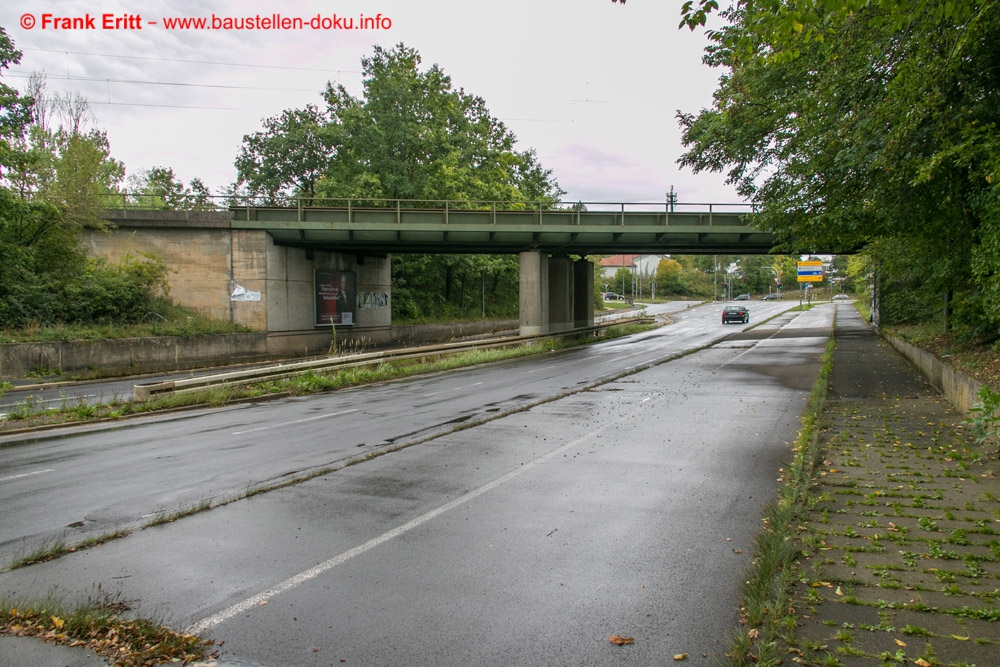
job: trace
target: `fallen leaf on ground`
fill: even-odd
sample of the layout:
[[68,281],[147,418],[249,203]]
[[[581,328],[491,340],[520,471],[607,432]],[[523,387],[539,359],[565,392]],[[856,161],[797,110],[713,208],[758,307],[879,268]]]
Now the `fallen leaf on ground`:
[[677,654],[673,656],[674,661],[679,661],[686,660],[689,654],[685,653],[680,653],[682,654]]
[[931,663],[921,658],[914,661],[914,664],[918,666],[919,667],[932,667]]
[[897,645],[902,647],[906,647],[907,645],[906,643],[898,639],[894,639],[894,640]]
[[619,645],[623,645],[630,644],[634,642],[634,637],[622,637],[618,635],[614,634],[609,637],[609,641],[614,644]]

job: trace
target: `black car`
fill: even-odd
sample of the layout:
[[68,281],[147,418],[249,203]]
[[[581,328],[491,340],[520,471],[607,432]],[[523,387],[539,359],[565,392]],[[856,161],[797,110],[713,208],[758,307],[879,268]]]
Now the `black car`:
[[749,311],[745,306],[731,305],[726,305],[722,313],[722,323],[725,324],[732,322],[745,323],[749,323]]
[[750,300],[752,296],[748,293],[744,293],[746,294],[741,294],[734,297],[733,298],[734,301],[739,300]]

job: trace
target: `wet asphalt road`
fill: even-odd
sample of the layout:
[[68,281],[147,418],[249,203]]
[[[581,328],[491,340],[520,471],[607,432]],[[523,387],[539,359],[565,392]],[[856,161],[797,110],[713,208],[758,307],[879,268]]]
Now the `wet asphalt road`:
[[[706,306],[674,314],[675,324],[654,331],[597,345],[493,365],[357,389],[282,401],[182,413],[164,418],[148,418],[38,434],[0,436],[0,505],[6,509],[0,532],[0,560],[2,564],[58,542],[73,543],[114,531],[138,527],[160,516],[175,513],[208,501],[215,503],[240,495],[257,486],[285,480],[328,466],[338,466],[380,450],[453,430],[458,425],[491,418],[581,389],[627,371],[709,343],[744,328],[740,325],[720,326],[717,306]],[[760,304],[761,311],[782,312],[779,304]]]
[[[770,499],[832,325],[832,307],[785,315],[746,334],[734,326],[720,329],[714,306],[675,315],[676,324],[642,336],[520,362],[319,397],[47,440],[4,450],[0,502],[13,504],[2,525],[7,547],[64,529],[66,517],[87,515],[86,505],[107,494],[105,526],[127,522],[165,498],[204,498],[208,488],[232,490],[242,474],[267,479],[384,447],[384,443],[534,402],[534,407],[303,483],[228,505],[49,563],[0,574],[0,590],[36,596],[56,587],[61,596],[84,595],[98,584],[154,609],[168,621],[223,641],[222,658],[231,664],[292,665],[361,664],[661,664],[676,653],[689,653],[692,664],[709,664],[707,656],[725,649],[727,631],[735,621],[736,593],[764,503]],[[712,348],[571,394],[628,366],[640,367],[728,333],[732,336]],[[637,637],[634,644],[618,648],[606,640],[613,633]],[[32,512],[31,504],[47,509],[55,518]],[[561,392],[569,395],[549,403],[541,399]],[[10,455],[25,461],[10,468]],[[108,478],[107,467],[123,470]]]

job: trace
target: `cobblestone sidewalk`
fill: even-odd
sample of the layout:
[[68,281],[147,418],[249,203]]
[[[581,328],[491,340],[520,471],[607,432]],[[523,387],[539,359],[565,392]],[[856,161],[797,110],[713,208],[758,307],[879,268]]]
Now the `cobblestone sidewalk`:
[[833,369],[821,436],[824,454],[817,487],[813,491],[809,520],[797,528],[801,552],[794,603],[798,618],[797,645],[789,648],[789,659],[798,664],[851,667],[906,664],[993,667],[1000,665],[1000,465],[994,452],[983,461],[958,412],[866,327],[853,309],[839,308]]

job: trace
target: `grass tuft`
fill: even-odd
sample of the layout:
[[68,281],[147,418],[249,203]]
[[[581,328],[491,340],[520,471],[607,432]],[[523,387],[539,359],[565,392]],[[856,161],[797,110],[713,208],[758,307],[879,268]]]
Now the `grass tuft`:
[[29,602],[0,598],[0,633],[15,636],[35,637],[56,644],[87,647],[116,667],[150,667],[167,663],[188,664],[208,658],[213,643],[192,635],[180,633],[161,623],[135,616],[132,603],[111,595],[98,587],[96,593],[80,605],[71,607],[51,597],[40,601]]

